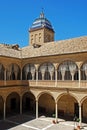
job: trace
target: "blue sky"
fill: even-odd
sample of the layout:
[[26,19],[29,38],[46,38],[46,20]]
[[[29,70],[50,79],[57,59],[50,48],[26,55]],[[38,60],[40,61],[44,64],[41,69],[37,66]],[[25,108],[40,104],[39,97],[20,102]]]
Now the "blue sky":
[[35,19],[39,17],[40,13],[42,10],[43,7],[44,9],[45,17],[50,21],[55,31],[55,41],[60,40],[77,37],[82,36],[87,36],[87,0],[0,0],[0,43],[13,44],[17,43],[21,47],[27,46],[29,43],[29,35],[28,31],[32,24]]

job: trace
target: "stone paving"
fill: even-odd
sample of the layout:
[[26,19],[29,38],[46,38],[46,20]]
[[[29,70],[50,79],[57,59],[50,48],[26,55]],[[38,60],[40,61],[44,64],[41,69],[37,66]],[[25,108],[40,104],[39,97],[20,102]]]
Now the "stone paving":
[[[44,116],[37,119],[33,118],[35,117],[25,115],[19,116],[21,115],[18,115],[10,118],[8,118],[4,121],[0,121],[0,130],[74,130],[75,122],[71,121],[67,121],[60,119],[59,118],[59,123],[55,124],[51,121],[53,121],[53,118],[45,117]],[[80,129],[84,130],[87,130],[87,124],[83,124],[82,122],[82,126],[84,126]]]
[[[68,121],[62,121],[60,120],[58,124],[53,124],[52,121],[54,119],[50,118],[37,118],[39,119],[35,119],[31,121],[27,122],[16,127],[14,127],[8,130],[74,130],[74,126],[75,126],[74,122]],[[87,127],[85,127],[83,128],[87,130]]]

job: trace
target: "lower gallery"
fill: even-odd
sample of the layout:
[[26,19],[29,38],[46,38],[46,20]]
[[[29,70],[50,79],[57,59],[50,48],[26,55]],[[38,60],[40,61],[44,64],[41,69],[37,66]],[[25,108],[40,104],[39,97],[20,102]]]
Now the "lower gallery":
[[[73,120],[75,115],[80,119],[80,123],[83,122],[87,122],[87,36],[80,37],[66,40],[54,41],[54,31],[49,21],[45,17],[43,13],[41,13],[39,18],[34,21],[29,31],[30,35],[30,45],[25,47],[21,48],[17,45],[0,44],[0,119],[6,119],[6,117],[11,116],[15,114],[19,114],[28,113],[36,116],[37,118],[42,115],[52,117],[54,114],[57,121],[59,117],[60,118],[71,120]],[[40,20],[44,21],[43,26]]]

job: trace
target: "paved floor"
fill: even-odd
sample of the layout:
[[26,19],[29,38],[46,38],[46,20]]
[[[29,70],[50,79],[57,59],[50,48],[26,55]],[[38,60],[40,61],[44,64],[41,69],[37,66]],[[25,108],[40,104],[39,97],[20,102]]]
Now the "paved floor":
[[[65,121],[61,119],[59,119],[59,123],[55,124],[53,124],[53,118],[45,117],[44,116],[37,119],[34,119],[34,117],[25,115],[19,116],[21,115],[18,115],[10,118],[8,118],[4,121],[0,121],[0,130],[73,130],[75,125],[76,124],[72,121]],[[87,124],[82,124],[82,128],[80,129],[84,130],[87,130]]]

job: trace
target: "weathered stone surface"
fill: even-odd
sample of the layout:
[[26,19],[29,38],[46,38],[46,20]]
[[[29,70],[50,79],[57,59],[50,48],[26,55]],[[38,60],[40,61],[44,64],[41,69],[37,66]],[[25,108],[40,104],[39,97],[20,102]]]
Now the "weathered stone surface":
[[41,47],[37,48],[35,48],[32,46],[31,45],[26,47],[21,48],[21,50],[19,47],[19,50],[16,50],[2,44],[0,44],[0,54],[1,56],[5,56],[19,58],[27,58],[36,57],[47,56],[56,55],[65,54],[74,53],[83,52],[87,52],[87,36],[82,37],[76,38],[65,40],[57,41],[55,42],[43,43]]

